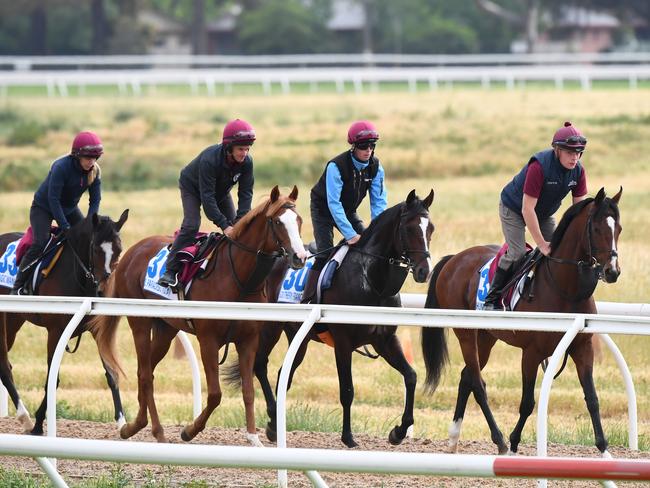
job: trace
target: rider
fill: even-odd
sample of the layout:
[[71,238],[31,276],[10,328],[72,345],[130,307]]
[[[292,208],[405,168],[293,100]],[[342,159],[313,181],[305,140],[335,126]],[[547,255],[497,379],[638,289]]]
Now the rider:
[[587,195],[586,172],[580,160],[588,142],[581,131],[569,122],[565,122],[563,126],[555,132],[552,141],[552,148],[535,153],[518,174],[502,189],[499,211],[502,228],[508,248],[500,260],[484,306],[485,310],[502,309],[499,303],[502,290],[516,269],[516,262],[525,255],[525,229],[528,228],[538,248],[544,256],[551,253],[550,240],[555,228],[555,220],[553,215],[559,208],[564,197],[571,191],[573,204],[585,199]]
[[310,205],[314,236],[319,254],[316,259],[312,269],[318,271],[322,269],[328,256],[326,251],[333,246],[333,228],[336,227],[349,245],[356,244],[364,228],[363,223],[356,211],[368,192],[370,196],[371,220],[386,209],[387,203],[386,189],[384,183],[384,169],[374,153],[379,134],[374,125],[368,121],[362,120],[353,123],[349,128],[347,140],[351,147],[328,162],[325,170],[318,181],[311,190]]
[[[176,259],[177,251],[192,244],[199,229],[201,220],[200,211],[201,207],[209,220],[222,229],[224,235],[231,237],[233,230],[233,223],[247,213],[251,208],[254,181],[253,174],[253,161],[249,151],[256,138],[254,129],[247,121],[236,119],[227,123],[224,129],[221,144],[212,145],[205,149],[181,171],[179,181],[183,211],[183,221],[169,253],[164,273],[157,282],[164,287],[179,285],[177,275],[180,269],[180,264]],[[238,209],[236,212],[230,192],[235,183],[238,183]]]
[[41,256],[50,237],[52,220],[56,221],[60,229],[61,238],[74,225],[83,219],[83,215],[78,206],[82,195],[87,189],[89,194],[89,205],[88,216],[98,212],[101,198],[101,171],[97,161],[103,153],[103,146],[99,137],[93,132],[84,131],[77,134],[73,141],[70,154],[57,159],[52,165],[47,177],[35,193],[30,212],[30,223],[33,234],[33,242],[21,261],[19,271],[10,294],[25,294],[24,285],[29,273],[26,268]]

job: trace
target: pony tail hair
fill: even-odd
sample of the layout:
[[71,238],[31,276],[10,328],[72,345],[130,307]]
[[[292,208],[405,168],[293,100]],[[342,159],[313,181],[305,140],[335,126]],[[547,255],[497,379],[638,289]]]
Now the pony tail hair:
[[[445,367],[449,360],[445,329],[437,327],[422,327],[421,334],[421,347],[426,369],[426,376],[424,386],[425,393],[432,394],[436,389],[438,385]],[[430,280],[429,287],[425,304],[425,308],[440,308],[435,291],[438,277],[443,267],[454,255],[449,255],[442,258],[435,266]]]
[[[120,363],[117,351],[117,338],[116,334],[121,316],[98,316],[93,317],[88,321],[87,326],[94,338],[97,345],[100,356],[105,365],[111,372],[116,385],[118,385],[120,377],[127,377]],[[115,274],[111,274],[107,282],[107,286],[105,296],[110,297],[115,297]]]
[[88,186],[89,186],[97,179],[101,179],[101,168],[97,162],[96,161],[93,167],[88,174]]

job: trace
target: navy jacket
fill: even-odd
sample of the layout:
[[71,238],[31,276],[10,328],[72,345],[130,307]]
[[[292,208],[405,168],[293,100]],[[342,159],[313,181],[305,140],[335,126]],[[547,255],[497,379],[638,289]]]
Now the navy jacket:
[[[83,193],[88,189],[89,197],[89,207],[88,216],[98,212],[101,198],[101,173],[98,165],[87,173],[80,165],[77,159],[68,154],[54,162],[47,177],[37,190],[34,196],[33,204],[49,212],[62,229],[69,229],[70,225],[66,216],[72,213],[77,207]],[[89,178],[94,181],[89,184]]]
[[515,177],[503,189],[501,193],[501,200],[505,206],[521,214],[522,209],[523,189],[529,164],[535,160],[539,161],[544,175],[544,184],[535,208],[538,219],[545,219],[554,214],[559,208],[563,199],[579,182],[583,169],[580,161],[573,170],[565,169],[556,157],[553,149],[537,152]]
[[222,143],[208,147],[204,150],[181,171],[179,182],[185,189],[194,193],[200,201],[207,218],[223,230],[231,224],[219,209],[218,202],[228,195],[234,184],[238,182],[238,208],[236,218],[240,218],[250,210],[252,201],[254,180],[253,175],[253,159],[248,155],[242,164],[230,165],[227,161],[227,155]]

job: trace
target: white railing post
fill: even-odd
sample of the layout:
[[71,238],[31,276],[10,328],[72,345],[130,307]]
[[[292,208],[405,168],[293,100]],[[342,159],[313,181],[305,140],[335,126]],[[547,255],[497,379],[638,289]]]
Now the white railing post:
[[194,418],[198,417],[202,410],[201,385],[200,376],[200,372],[197,358],[191,343],[187,335],[184,331],[178,331],[177,336],[183,346],[189,362],[191,370],[192,378],[193,404],[193,416]]
[[0,417],[4,417],[8,416],[8,392],[6,388],[4,386],[0,380]]
[[[297,332],[288,348],[282,367],[277,386],[276,411],[276,416],[277,448],[286,448],[286,403],[287,389],[290,372],[296,355],[299,348],[314,324],[321,318],[321,306],[315,305]],[[287,474],[286,470],[278,470],[278,485],[283,488],[287,488]]]

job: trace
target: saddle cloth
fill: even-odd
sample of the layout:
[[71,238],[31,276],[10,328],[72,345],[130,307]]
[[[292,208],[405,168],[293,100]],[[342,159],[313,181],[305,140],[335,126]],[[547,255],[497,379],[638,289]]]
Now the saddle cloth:
[[[186,296],[189,291],[194,278],[198,275],[206,268],[213,251],[217,246],[222,236],[212,233],[198,233],[194,244],[184,248],[179,251],[177,257],[182,266],[179,276],[179,282],[183,289]],[[151,292],[166,299],[177,300],[178,296],[176,292],[168,287],[163,287],[158,284],[159,277],[165,272],[167,259],[169,254],[169,246],[165,246],[149,261],[143,285],[144,290]]]

